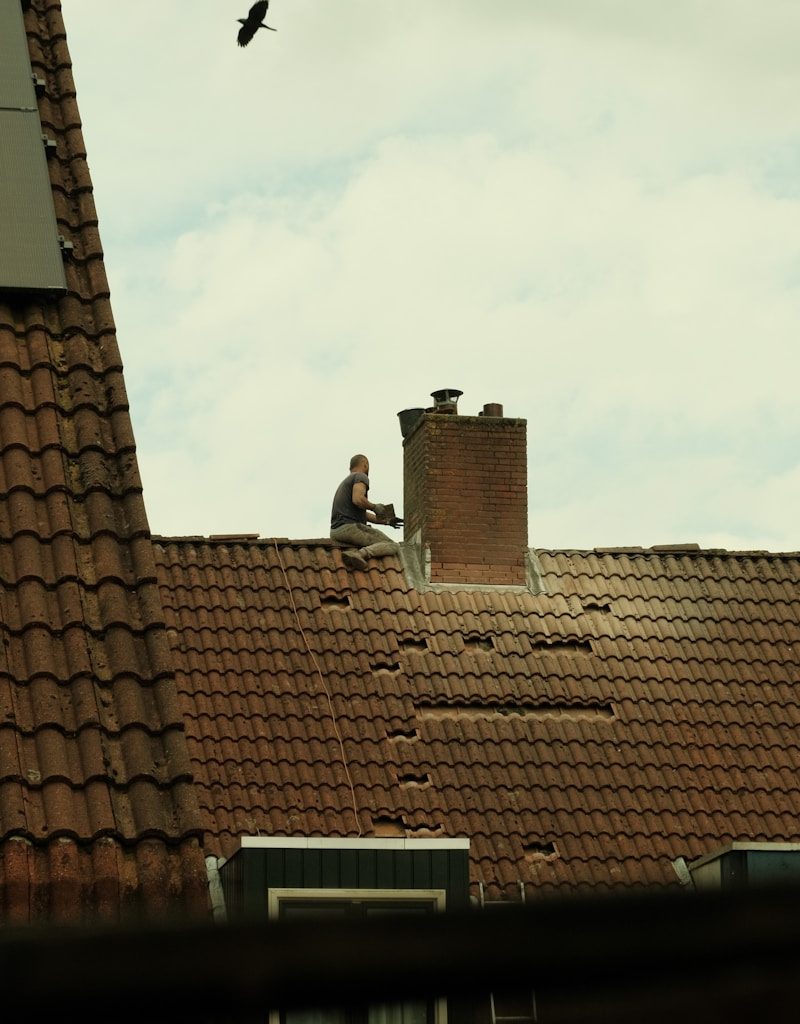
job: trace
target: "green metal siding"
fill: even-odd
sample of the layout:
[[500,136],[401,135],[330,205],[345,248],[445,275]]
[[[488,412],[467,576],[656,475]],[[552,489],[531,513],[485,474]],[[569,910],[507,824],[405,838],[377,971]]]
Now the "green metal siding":
[[268,891],[273,888],[323,889],[440,889],[445,891],[447,910],[463,909],[469,905],[468,886],[468,850],[449,850],[303,849],[255,849],[241,850],[223,865],[220,872],[229,920],[267,916]]
[[721,858],[720,887],[724,889],[742,889],[755,886],[780,883],[795,884],[800,880],[800,849],[740,849],[726,852]]

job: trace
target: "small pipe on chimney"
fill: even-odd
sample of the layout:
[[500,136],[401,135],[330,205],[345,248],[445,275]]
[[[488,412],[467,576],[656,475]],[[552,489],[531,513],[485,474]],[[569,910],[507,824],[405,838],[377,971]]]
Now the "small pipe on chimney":
[[482,412],[478,415],[489,417],[495,417],[502,418],[504,414],[503,409],[503,405],[498,403],[488,403],[484,405]]
[[401,432],[403,439],[407,438],[411,433],[421,416],[427,411],[422,408],[416,407],[406,409],[401,411],[397,414],[399,419]]

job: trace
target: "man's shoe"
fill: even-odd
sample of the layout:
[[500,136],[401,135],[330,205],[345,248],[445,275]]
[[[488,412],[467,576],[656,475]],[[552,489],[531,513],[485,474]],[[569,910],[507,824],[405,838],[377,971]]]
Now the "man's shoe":
[[344,564],[351,569],[356,569],[365,570],[367,567],[367,561],[356,551],[345,551],[342,556]]

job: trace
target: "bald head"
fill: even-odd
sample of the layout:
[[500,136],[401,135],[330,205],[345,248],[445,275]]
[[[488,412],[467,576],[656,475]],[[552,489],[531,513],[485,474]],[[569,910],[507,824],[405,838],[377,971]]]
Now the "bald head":
[[362,472],[368,474],[369,466],[369,459],[363,454],[354,454],[350,461],[350,472]]

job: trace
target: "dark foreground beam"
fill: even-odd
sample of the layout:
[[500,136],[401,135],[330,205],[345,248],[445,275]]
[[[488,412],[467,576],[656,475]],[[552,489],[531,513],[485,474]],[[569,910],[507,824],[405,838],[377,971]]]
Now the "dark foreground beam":
[[267,1007],[381,1001],[427,995],[459,997],[460,1007],[481,1005],[490,991],[535,989],[541,1022],[693,1022],[796,1021],[800,1015],[800,888],[703,895],[643,895],[602,899],[549,901],[532,906],[410,919],[393,918],[361,924],[264,924],[93,931],[35,930],[0,933],[0,984],[5,1017],[54,1015],[55,1019],[171,1020],[262,1019]]

